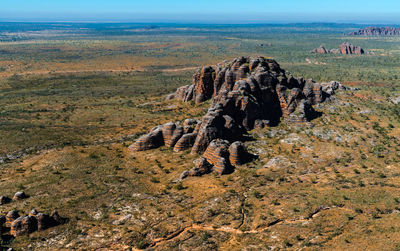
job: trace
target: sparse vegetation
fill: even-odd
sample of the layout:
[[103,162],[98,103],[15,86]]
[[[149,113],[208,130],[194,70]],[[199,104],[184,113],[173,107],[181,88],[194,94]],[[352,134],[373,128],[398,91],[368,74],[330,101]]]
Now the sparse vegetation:
[[[289,26],[253,25],[248,27],[234,26],[164,26],[160,29],[144,29],[138,24],[116,29],[103,24],[71,24],[73,37],[61,26],[44,25],[37,37],[22,35],[2,39],[0,61],[0,157],[10,154],[17,156],[20,151],[27,155],[18,159],[8,158],[1,165],[0,195],[10,195],[23,189],[32,196],[25,201],[1,205],[2,216],[12,208],[27,214],[33,207],[45,212],[56,208],[69,219],[67,223],[49,231],[37,232],[26,238],[2,239],[0,245],[20,249],[30,245],[33,249],[48,246],[55,249],[122,249],[130,247],[148,248],[158,239],[171,239],[158,242],[156,248],[162,250],[203,248],[207,250],[223,249],[230,244],[235,251],[252,246],[256,249],[274,248],[354,249],[358,248],[392,250],[396,248],[399,199],[399,138],[400,108],[390,100],[400,95],[398,72],[400,54],[397,48],[400,38],[392,37],[354,38],[341,35],[354,29],[350,26]],[[138,137],[155,125],[190,117],[201,118],[212,101],[200,104],[165,101],[164,96],[182,85],[189,84],[195,67],[234,58],[241,55],[261,55],[274,58],[286,69],[296,75],[321,81],[338,80],[349,86],[360,87],[360,91],[337,92],[334,99],[316,108],[325,115],[313,121],[314,127],[282,124],[274,127],[249,132],[252,141],[245,142],[249,150],[259,158],[239,168],[229,175],[210,175],[189,178],[181,182],[175,182],[182,171],[190,168],[196,156],[185,153],[175,153],[166,147],[139,153],[131,153],[127,147]],[[332,48],[345,40],[356,43],[375,55],[343,56],[309,54],[310,50],[322,44]],[[279,157],[280,163],[265,167],[273,157]],[[57,35],[44,34],[44,29],[58,30]],[[13,28],[6,24],[0,24],[1,31]],[[272,46],[258,46],[269,42]]]

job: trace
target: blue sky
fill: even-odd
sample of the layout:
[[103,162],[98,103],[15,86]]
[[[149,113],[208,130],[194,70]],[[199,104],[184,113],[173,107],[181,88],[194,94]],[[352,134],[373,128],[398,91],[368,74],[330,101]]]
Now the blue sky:
[[228,23],[277,22],[329,22],[400,23],[400,1],[396,0],[315,0],[201,0],[194,1],[188,0],[58,0],[1,0],[0,13],[0,20],[70,20],[75,21],[79,20],[88,21],[128,21],[151,22],[170,21],[183,22],[187,21],[200,22],[224,22]]

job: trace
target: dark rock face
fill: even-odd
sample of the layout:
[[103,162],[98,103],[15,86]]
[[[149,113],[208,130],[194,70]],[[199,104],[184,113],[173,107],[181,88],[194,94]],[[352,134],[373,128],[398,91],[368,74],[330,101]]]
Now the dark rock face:
[[11,200],[9,197],[5,196],[0,196],[0,205],[3,205],[9,203]]
[[361,29],[355,32],[348,33],[350,34],[348,35],[352,35],[371,36],[396,36],[400,35],[400,28],[388,27],[366,27],[368,28]]
[[350,43],[346,42],[342,44],[339,49],[334,49],[328,50],[321,46],[311,51],[311,53],[328,54],[326,53],[339,54],[348,55],[355,54],[362,55],[360,54],[365,54],[365,51],[359,46],[355,46]]
[[[174,147],[174,152],[182,151],[192,147],[191,154],[202,154],[206,162],[211,165],[213,170],[221,174],[228,173],[235,166],[245,163],[249,158],[242,142],[244,134],[248,131],[257,128],[276,125],[280,122],[282,117],[288,123],[307,123],[321,114],[314,110],[313,105],[320,103],[333,94],[340,84],[336,82],[322,85],[310,80],[305,81],[301,78],[296,78],[283,70],[275,60],[259,57],[255,58],[247,57],[241,57],[229,62],[223,62],[214,67],[205,67],[194,75],[194,85],[178,88],[174,96],[177,100],[188,101],[193,99],[198,103],[212,98],[211,106],[199,122],[188,118],[183,124],[183,129],[176,123],[170,123],[157,127],[147,135],[141,137],[129,148],[135,151],[151,149],[164,144],[170,147]],[[209,168],[199,168],[206,165],[203,160],[200,165],[182,175],[186,177],[205,172]],[[158,140],[153,140],[156,136]]]

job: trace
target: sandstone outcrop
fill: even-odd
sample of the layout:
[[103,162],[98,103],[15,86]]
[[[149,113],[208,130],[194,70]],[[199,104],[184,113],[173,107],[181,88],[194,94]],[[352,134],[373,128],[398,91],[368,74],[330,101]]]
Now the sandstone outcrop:
[[354,54],[364,54],[364,50],[359,46],[355,46],[350,43],[346,42],[341,45],[340,50],[341,54],[347,54],[345,55]]
[[172,94],[173,98],[186,102],[192,100],[198,103],[212,98],[211,106],[200,121],[190,119],[184,120],[183,127],[178,123],[168,123],[157,127],[148,134],[141,137],[128,148],[133,151],[142,151],[164,145],[174,148],[175,152],[183,151],[191,147],[191,154],[204,154],[202,160],[192,169],[183,173],[182,176],[195,176],[206,173],[210,168],[220,174],[229,173],[235,166],[240,165],[251,159],[242,142],[246,132],[255,128],[261,129],[266,126],[273,126],[279,124],[282,118],[289,123],[308,123],[321,114],[314,110],[313,105],[323,102],[331,96],[341,85],[335,82],[320,84],[313,81],[295,77],[281,68],[275,60],[258,57],[241,57],[229,62],[225,61],[215,66],[204,67],[194,75],[192,85],[178,88],[176,92]]
[[134,144],[130,146],[130,149],[134,151],[142,151],[151,149],[159,147],[163,145],[164,144],[164,140],[162,132],[162,128],[163,127],[159,126],[157,127],[152,129],[150,133],[147,134],[140,137]]
[[349,35],[353,35],[358,36],[356,35],[367,36],[399,36],[400,34],[400,28],[388,27],[367,27],[357,31],[349,33]]
[[233,166],[237,166],[247,163],[250,158],[250,157],[245,147],[244,143],[240,141],[235,141],[237,142],[232,143],[229,148],[228,150],[229,152],[229,160],[231,165]]
[[365,51],[359,46],[355,46],[348,42],[343,42],[345,43],[342,43],[339,49],[332,49],[328,50],[324,48],[321,44],[321,46],[317,48],[312,50],[311,53],[328,54],[328,53],[335,54],[339,54],[348,55],[355,54],[360,55],[365,54]]
[[312,50],[312,53],[327,54],[328,52],[328,51],[325,47],[321,45],[321,46],[317,48]]
[[11,211],[5,216],[7,217],[2,217],[2,221],[0,226],[5,223],[6,227],[10,227],[10,234],[15,237],[23,235],[29,234],[36,231],[42,231],[51,227],[53,227],[64,223],[65,219],[58,215],[57,211],[53,211],[50,215],[38,212],[34,209],[27,215],[23,216],[19,216],[18,211]]
[[11,229],[10,231],[11,235],[15,236],[15,237],[31,233],[36,231],[38,226],[37,225],[37,220],[34,216],[30,216],[29,215],[25,216],[22,216],[13,221],[11,225]]

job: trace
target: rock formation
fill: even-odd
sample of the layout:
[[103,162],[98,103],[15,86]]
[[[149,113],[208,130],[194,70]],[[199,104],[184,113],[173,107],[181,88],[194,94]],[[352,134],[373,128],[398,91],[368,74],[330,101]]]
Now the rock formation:
[[312,53],[326,54],[328,53],[328,49],[327,51],[326,48],[321,45],[321,46],[317,48],[312,50]]
[[359,46],[355,46],[348,42],[344,42],[340,47],[339,49],[329,49],[331,50],[324,49],[326,48],[321,45],[321,46],[317,48],[312,50],[311,53],[328,54],[328,53],[335,54],[341,54],[345,55],[358,54],[358,55],[365,54],[365,51]]
[[134,151],[142,151],[151,149],[159,147],[163,145],[164,144],[164,140],[162,132],[162,128],[163,127],[159,126],[157,127],[152,129],[151,132],[139,138],[134,144],[130,146],[130,149]]
[[7,217],[2,217],[2,220],[0,226],[4,224],[10,228],[10,234],[15,237],[32,233],[32,232],[45,230],[45,229],[56,226],[63,223],[64,219],[58,215],[57,211],[53,211],[50,216],[44,213],[40,213],[33,209],[28,215],[23,216],[19,216],[18,211],[11,211],[5,216]]
[[400,28],[388,27],[366,27],[368,28],[361,29],[355,32],[352,32],[348,34],[354,36],[352,35],[371,36],[396,36],[400,35]]
[[5,215],[6,221],[5,223],[6,227],[11,227],[12,222],[18,218],[20,217],[18,212],[15,210],[11,210],[13,211],[8,212],[6,216]]
[[364,50],[359,46],[355,46],[350,43],[346,42],[341,45],[340,50],[341,54],[364,54]]
[[37,230],[37,220],[34,216],[30,216],[29,215],[25,216],[22,216],[13,221],[11,225],[11,232],[10,230],[11,235],[15,236],[15,237],[31,233]]
[[191,147],[192,154],[204,154],[193,169],[182,173],[182,177],[200,175],[212,170],[220,174],[229,173],[235,166],[243,164],[250,159],[242,141],[244,133],[255,128],[260,128],[277,125],[283,119],[288,122],[307,123],[319,115],[312,106],[328,99],[341,84],[335,82],[320,84],[313,81],[294,77],[289,73],[280,68],[279,64],[271,59],[246,57],[241,57],[229,62],[225,61],[215,66],[204,67],[194,75],[192,85],[180,87],[174,94],[169,95],[168,99],[174,98],[185,102],[193,100],[197,103],[212,99],[211,106],[199,122],[192,119],[185,120],[182,127],[177,123],[168,123],[152,129],[150,133],[141,137],[128,148],[133,151],[141,151],[165,145],[173,148],[176,152],[185,150]]

